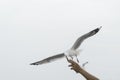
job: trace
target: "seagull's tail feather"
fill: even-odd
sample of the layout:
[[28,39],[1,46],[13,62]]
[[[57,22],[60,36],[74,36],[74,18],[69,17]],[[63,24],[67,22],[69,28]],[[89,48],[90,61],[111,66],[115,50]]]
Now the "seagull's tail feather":
[[63,53],[59,54],[58,54],[47,58],[40,61],[35,62],[30,64],[31,65],[39,65],[51,62],[52,61],[65,57],[65,54]]

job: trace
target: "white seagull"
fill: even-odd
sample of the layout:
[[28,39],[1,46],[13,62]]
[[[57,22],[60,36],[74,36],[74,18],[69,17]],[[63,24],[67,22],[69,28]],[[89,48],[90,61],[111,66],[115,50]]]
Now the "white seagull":
[[72,57],[76,57],[78,63],[79,61],[77,58],[78,53],[79,54],[81,50],[79,49],[78,48],[84,40],[96,34],[101,28],[100,26],[99,28],[97,28],[85,34],[78,38],[74,44],[70,49],[63,53],[52,56],[44,59],[30,64],[31,65],[39,65],[51,62],[58,59],[62,58],[66,56],[71,58],[72,59],[74,58]]

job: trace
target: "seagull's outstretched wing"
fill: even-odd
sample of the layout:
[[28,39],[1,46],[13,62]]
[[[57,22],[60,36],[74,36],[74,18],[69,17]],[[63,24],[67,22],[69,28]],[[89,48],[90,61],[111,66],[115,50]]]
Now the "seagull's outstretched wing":
[[40,61],[35,62],[30,64],[31,65],[39,65],[51,62],[52,61],[59,59],[64,57],[66,55],[64,53],[60,53],[62,54],[55,55],[47,58]]
[[78,48],[85,39],[94,35],[99,31],[101,27],[100,27],[98,28],[97,28],[89,32],[78,38],[72,47],[73,50],[74,48],[74,50]]

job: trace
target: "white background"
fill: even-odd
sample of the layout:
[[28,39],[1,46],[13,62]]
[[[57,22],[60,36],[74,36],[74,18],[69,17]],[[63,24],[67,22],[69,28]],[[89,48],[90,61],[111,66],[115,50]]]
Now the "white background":
[[118,0],[0,0],[0,80],[85,80],[81,75],[77,74],[69,69],[68,66],[69,65],[65,58],[48,64],[37,66],[32,66],[28,64],[45,58],[49,56],[63,52],[70,48],[78,37],[98,27],[103,26],[101,30],[94,36],[86,40],[80,47],[80,48],[84,50],[80,53],[79,59],[81,64],[87,61],[90,63],[86,65],[85,69],[92,74],[96,76],[102,80],[120,80],[120,42],[120,1]]

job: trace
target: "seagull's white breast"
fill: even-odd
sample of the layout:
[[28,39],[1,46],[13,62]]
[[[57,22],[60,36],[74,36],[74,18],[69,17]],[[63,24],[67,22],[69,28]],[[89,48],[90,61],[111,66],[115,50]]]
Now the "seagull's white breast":
[[65,54],[67,56],[75,56],[79,54],[80,52],[80,50],[76,50],[70,49],[66,51]]

